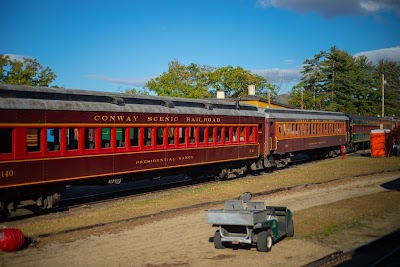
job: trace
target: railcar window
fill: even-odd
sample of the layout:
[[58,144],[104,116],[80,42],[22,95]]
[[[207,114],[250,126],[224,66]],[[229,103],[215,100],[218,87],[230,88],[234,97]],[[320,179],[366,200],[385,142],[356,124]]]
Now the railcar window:
[[178,127],[179,145],[180,144],[185,144],[186,142],[186,128],[180,127]]
[[101,148],[110,148],[111,146],[111,128],[101,128]]
[[250,142],[254,142],[255,140],[256,127],[250,127],[249,130],[249,140]]
[[151,146],[152,144],[152,128],[146,128],[148,127],[144,128],[144,145],[147,146]]
[[164,127],[159,127],[158,129],[157,127],[156,143],[156,145],[163,145],[164,139]]
[[126,147],[126,128],[116,128],[116,146],[121,148],[122,147]]
[[205,127],[199,127],[199,143],[204,143],[205,141],[205,137],[204,139],[205,135]]
[[233,132],[233,128],[232,127],[229,127],[225,128],[225,143],[231,143],[232,139]]
[[223,139],[224,141],[223,133],[224,135],[225,131],[223,131],[223,127],[217,127],[217,143],[221,143],[222,141]]
[[189,142],[190,144],[194,144],[195,143],[196,129],[195,127],[190,127],[189,130]]
[[168,144],[172,145],[175,144],[175,128],[173,127],[168,127]]
[[178,138],[179,140],[178,139],[179,144],[184,145],[182,144],[186,144],[186,128],[182,127],[177,127]]
[[12,143],[13,129],[9,128],[0,128],[0,154],[7,154],[12,153]]
[[238,142],[240,139],[240,131],[239,127],[234,127],[233,130],[232,137],[232,141],[234,142]]
[[74,150],[78,149],[78,144],[79,138],[78,140],[79,133],[79,129],[77,128],[68,128],[67,131],[67,150]]
[[208,141],[209,143],[213,143],[214,141],[214,127],[208,127]]
[[85,149],[95,149],[96,145],[96,129],[94,128],[85,128]]
[[26,142],[27,148],[27,152],[36,152],[41,151],[41,133],[42,129],[33,128],[29,128],[27,129]]
[[245,141],[246,133],[246,127],[240,127],[240,141],[243,142]]
[[59,128],[51,128],[47,129],[47,141],[48,151],[59,151],[60,149],[61,129]]
[[130,129],[130,143],[131,147],[138,147],[139,145],[139,128],[133,127],[131,128]]

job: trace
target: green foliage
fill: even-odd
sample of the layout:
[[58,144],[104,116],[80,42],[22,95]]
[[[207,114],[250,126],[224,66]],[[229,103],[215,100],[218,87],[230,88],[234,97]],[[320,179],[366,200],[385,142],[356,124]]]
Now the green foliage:
[[150,91],[146,88],[140,89],[142,90],[138,89],[132,88],[131,89],[127,89],[123,92],[127,94],[138,95],[150,95]]
[[13,60],[8,56],[0,55],[0,65],[2,69],[0,76],[0,83],[14,84],[21,85],[39,86],[48,87],[57,77],[49,67],[44,68],[36,59],[23,58],[23,61]]
[[222,67],[214,70],[210,75],[211,84],[215,90],[220,90],[224,91],[227,97],[242,97],[248,95],[248,85],[255,85],[256,91],[256,95],[261,96],[265,96],[268,94],[268,90],[272,91],[272,95],[276,95],[274,87],[268,84],[266,79],[258,75],[252,73],[240,67],[233,68],[231,65],[226,67]]
[[252,74],[250,72],[239,67],[234,68],[230,66],[218,68],[204,65],[205,66],[198,65],[193,63],[187,66],[182,65],[178,60],[174,60],[168,63],[168,71],[156,78],[150,80],[146,85],[149,90],[154,91],[157,95],[164,96],[192,98],[208,98],[216,96],[216,90],[223,90],[227,97],[241,97],[247,95],[248,85],[254,84],[256,88],[256,95],[261,96],[266,96],[269,89],[275,96],[275,88],[267,83],[266,79],[258,75]]
[[344,112],[352,114],[371,115],[378,115],[380,112],[381,82],[379,85],[379,73],[393,73],[390,77],[390,86],[387,91],[388,97],[388,105],[387,109],[390,115],[396,115],[399,111],[400,96],[399,87],[400,70],[395,62],[381,62],[376,68],[364,55],[356,58],[345,51],[334,46],[328,51],[322,51],[310,59],[305,60],[300,83],[292,88],[290,104],[299,107],[301,106],[301,92],[303,89],[303,105],[305,109],[315,109]]
[[206,98],[211,97],[211,93],[208,90],[210,86],[208,75],[211,67],[207,66],[200,66],[193,63],[186,67],[177,60],[174,60],[168,63],[168,71],[163,73],[161,76],[149,80],[146,86],[149,90],[154,91],[157,95],[162,96],[196,98]]

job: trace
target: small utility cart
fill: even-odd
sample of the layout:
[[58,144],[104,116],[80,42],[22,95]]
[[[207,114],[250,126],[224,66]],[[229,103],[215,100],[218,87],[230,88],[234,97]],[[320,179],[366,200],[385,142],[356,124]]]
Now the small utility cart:
[[266,207],[264,202],[256,202],[250,201],[252,194],[247,192],[242,194],[238,200],[226,200],[224,209],[216,210],[206,210],[205,215],[206,223],[211,224],[219,229],[214,233],[214,245],[216,249],[223,249],[230,245],[241,244],[256,245],[258,251],[265,252],[269,252],[276,241],[286,236],[290,237],[294,236],[294,229],[291,212],[287,207],[271,206]]

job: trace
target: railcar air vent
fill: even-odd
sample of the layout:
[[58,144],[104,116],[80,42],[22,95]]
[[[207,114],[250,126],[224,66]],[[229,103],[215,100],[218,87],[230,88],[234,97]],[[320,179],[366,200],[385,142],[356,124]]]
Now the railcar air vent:
[[203,104],[205,109],[212,110],[213,110],[213,105],[209,103],[205,103]]
[[165,100],[163,101],[164,105],[163,106],[170,108],[174,108],[175,106],[173,102],[171,101]]
[[117,97],[111,97],[111,103],[119,106],[125,106],[125,102],[124,99]]

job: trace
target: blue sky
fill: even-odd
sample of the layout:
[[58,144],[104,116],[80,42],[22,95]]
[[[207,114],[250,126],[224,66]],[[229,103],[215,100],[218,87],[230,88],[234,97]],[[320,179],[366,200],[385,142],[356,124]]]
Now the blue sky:
[[383,58],[400,62],[400,1],[396,0],[188,0],[133,0],[129,1],[53,0],[0,0],[0,20],[2,31],[0,42],[0,54],[6,54],[17,59],[23,57],[36,58],[44,67],[50,67],[58,77],[53,84],[69,88],[117,92],[129,88],[142,86],[150,78],[154,78],[167,71],[169,62],[176,59],[185,65],[192,63],[217,67],[227,66],[240,67],[264,76],[269,81],[283,85],[282,93],[290,89],[290,85],[297,82],[303,61],[321,51],[326,51],[334,45],[354,55],[366,54],[373,62]]

